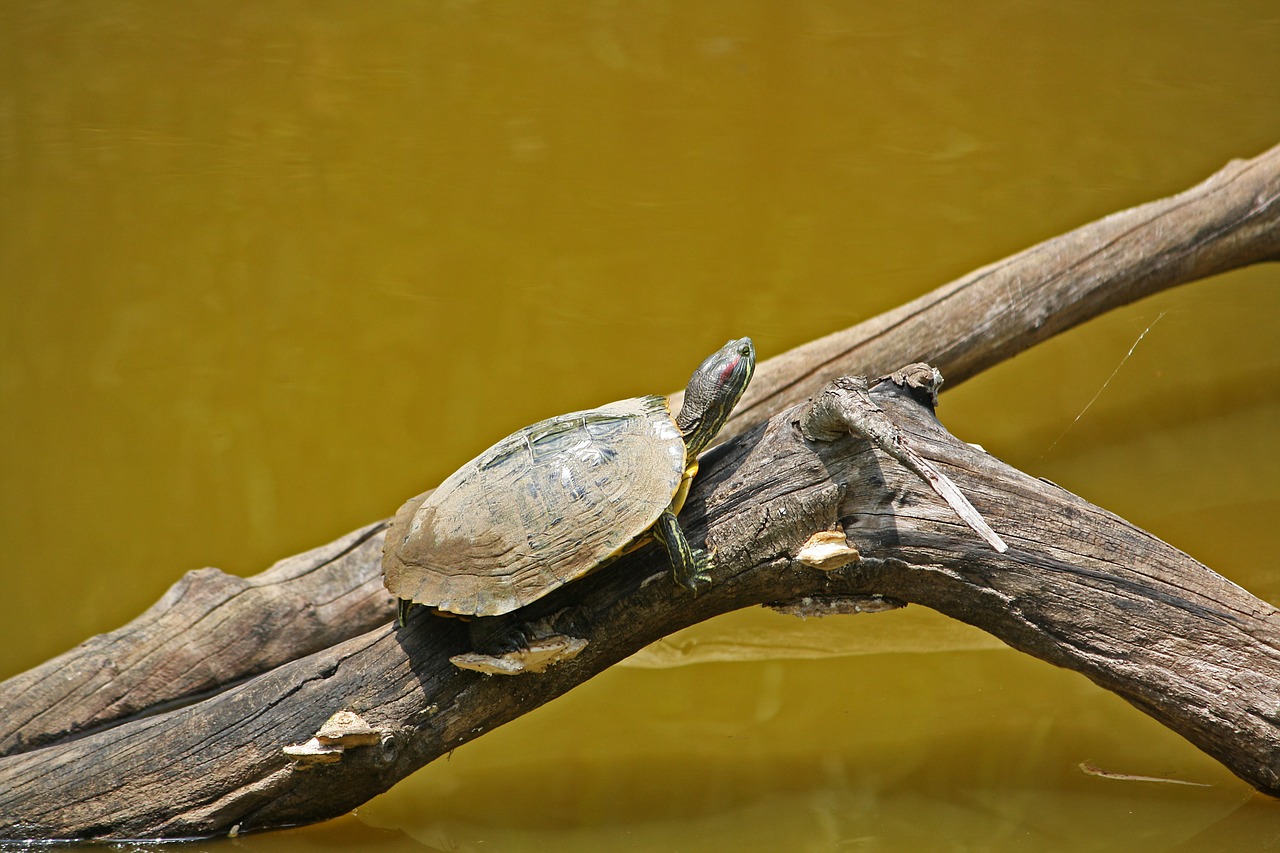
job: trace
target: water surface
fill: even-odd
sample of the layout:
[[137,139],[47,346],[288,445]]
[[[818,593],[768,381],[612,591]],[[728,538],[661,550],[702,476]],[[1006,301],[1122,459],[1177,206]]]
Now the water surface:
[[[764,357],[894,306],[973,268],[1112,211],[1185,188],[1232,159],[1280,142],[1280,21],[1271,2],[893,4],[807,3],[153,3],[118,0],[90,5],[12,2],[0,6],[0,568],[6,595],[0,675],[17,672],[140,613],[185,571],[209,564],[245,575],[390,512],[507,431],[551,414],[634,394],[675,390],[702,357],[728,338],[750,333]],[[269,850],[350,845],[439,850],[1268,849],[1280,838],[1280,810],[1180,739],[1084,679],[1000,648],[983,634],[917,609],[855,619],[804,623],[761,611],[735,614],[668,641],[667,652],[618,669],[440,761],[341,821],[236,843]],[[1275,268],[1255,268],[1177,290],[1090,323],[944,395],[940,416],[956,434],[1147,527],[1270,601],[1280,601],[1271,555],[1280,500],[1280,309]],[[1126,781],[1084,773],[1079,765],[1203,785]]]

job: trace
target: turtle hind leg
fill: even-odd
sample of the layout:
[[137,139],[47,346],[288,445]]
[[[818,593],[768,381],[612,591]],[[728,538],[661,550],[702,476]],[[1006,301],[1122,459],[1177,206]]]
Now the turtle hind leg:
[[542,672],[554,664],[571,660],[587,647],[588,640],[554,633],[544,636],[530,636],[536,625],[526,626],[519,623],[515,617],[494,616],[475,618],[469,621],[468,627],[474,650],[451,656],[450,660],[456,667],[491,675],[516,675]]
[[655,537],[666,546],[672,569],[672,577],[675,582],[695,593],[702,586],[711,582],[712,555],[701,549],[691,548],[674,512],[669,508],[661,514],[655,525],[654,532]]
[[397,627],[404,627],[410,612],[415,603],[411,599],[397,598]]

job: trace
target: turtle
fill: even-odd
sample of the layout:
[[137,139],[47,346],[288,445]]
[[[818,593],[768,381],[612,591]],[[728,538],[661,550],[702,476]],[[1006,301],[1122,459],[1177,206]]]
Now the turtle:
[[679,414],[673,415],[664,396],[653,395],[627,399],[541,421],[509,435],[461,467],[432,492],[413,498],[401,507],[387,532],[382,563],[385,587],[398,599],[398,625],[403,626],[410,607],[419,603],[438,613],[477,620],[508,614],[593,571],[653,537],[666,546],[673,580],[693,592],[708,581],[712,555],[690,546],[677,518],[698,468],[697,458],[720,430],[750,381],[756,363],[753,343],[746,337],[731,341],[704,360],[690,378]]

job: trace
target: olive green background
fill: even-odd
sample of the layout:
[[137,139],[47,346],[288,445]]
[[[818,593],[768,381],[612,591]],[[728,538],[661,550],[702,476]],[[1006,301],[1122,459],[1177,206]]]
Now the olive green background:
[[[973,268],[1103,215],[1190,186],[1227,162],[1280,143],[1280,21],[1273,2],[1200,3],[474,2],[117,2],[0,4],[0,579],[4,586],[0,677],[20,671],[139,614],[185,571],[210,564],[245,575],[384,515],[514,428],[557,412],[681,386],[699,359],[730,337],[751,334],[763,358],[901,303]],[[754,610],[701,626],[429,767],[350,817],[309,829],[234,842],[246,849],[637,850],[1268,850],[1280,837],[1280,804],[1255,796],[1213,761],[1085,679],[1026,658],[929,612],[805,622]],[[1280,271],[1261,267],[1182,288],[1095,321],[943,395],[940,415],[954,433],[1148,528],[1270,601],[1280,602],[1273,561],[1280,483]],[[1080,766],[1202,783],[1203,787],[1089,777]]]

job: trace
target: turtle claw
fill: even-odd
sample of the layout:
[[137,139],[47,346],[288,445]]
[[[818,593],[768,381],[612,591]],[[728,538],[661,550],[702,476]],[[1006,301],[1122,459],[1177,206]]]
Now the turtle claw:
[[710,553],[701,549],[691,549],[692,558],[691,565],[687,567],[685,571],[673,571],[673,577],[678,583],[696,596],[702,587],[710,585],[712,581],[711,571],[715,552],[714,547]]
[[712,583],[712,578],[709,571],[698,571],[691,578],[688,587],[696,596],[701,588],[708,586]]

